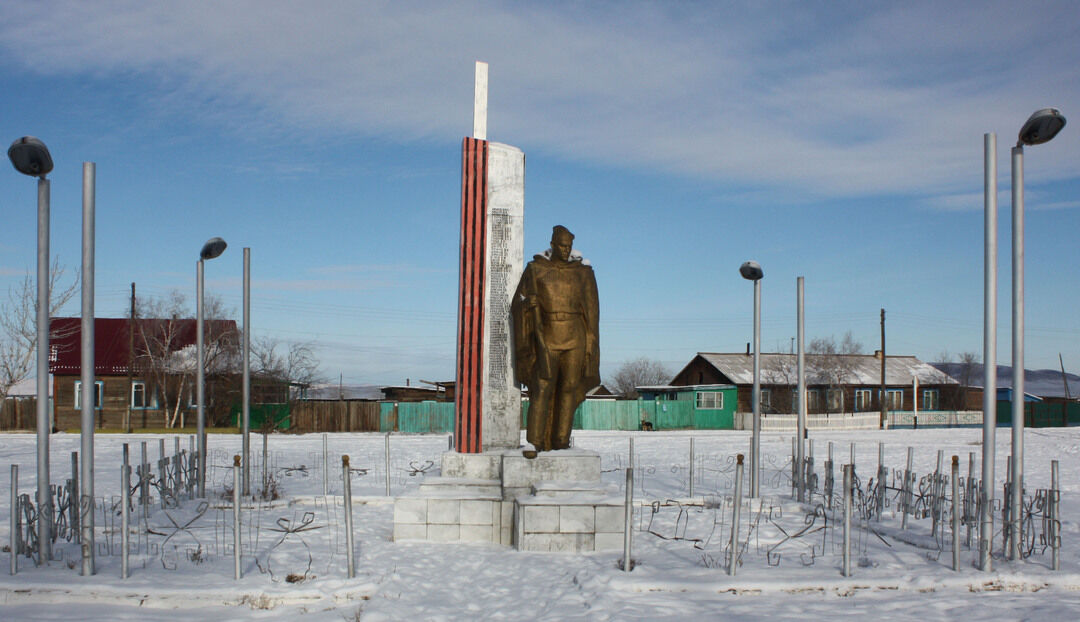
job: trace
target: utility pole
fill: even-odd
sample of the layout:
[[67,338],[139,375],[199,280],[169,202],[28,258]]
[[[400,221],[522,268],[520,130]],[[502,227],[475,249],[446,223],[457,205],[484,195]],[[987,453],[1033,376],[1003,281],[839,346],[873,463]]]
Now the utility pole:
[[130,310],[129,321],[129,342],[128,375],[128,401],[123,428],[127,434],[132,432],[131,416],[132,412],[133,388],[133,368],[135,359],[134,352],[134,333],[135,311],[135,283],[131,282],[131,289]]
[[879,426],[880,429],[885,429],[887,425],[887,407],[886,376],[886,349],[885,326],[885,310],[882,308],[880,312],[881,334],[881,373],[880,404],[881,408]]

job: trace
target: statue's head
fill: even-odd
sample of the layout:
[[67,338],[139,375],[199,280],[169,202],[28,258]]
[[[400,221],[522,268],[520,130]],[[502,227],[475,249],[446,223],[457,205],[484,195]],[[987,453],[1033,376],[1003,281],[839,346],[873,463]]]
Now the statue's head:
[[569,261],[572,248],[572,244],[575,236],[565,227],[561,225],[556,225],[553,229],[551,243],[552,259],[566,262]]

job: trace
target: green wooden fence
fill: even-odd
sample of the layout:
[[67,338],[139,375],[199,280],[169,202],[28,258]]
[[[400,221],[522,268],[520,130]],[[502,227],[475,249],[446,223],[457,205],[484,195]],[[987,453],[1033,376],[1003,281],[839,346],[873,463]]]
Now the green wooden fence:
[[[1080,425],[1080,403],[1050,403],[1028,402],[1024,406],[1025,416],[1024,423],[1026,427],[1059,427],[1073,425]],[[1012,402],[1003,400],[997,402],[997,424],[1011,426],[1012,420]]]

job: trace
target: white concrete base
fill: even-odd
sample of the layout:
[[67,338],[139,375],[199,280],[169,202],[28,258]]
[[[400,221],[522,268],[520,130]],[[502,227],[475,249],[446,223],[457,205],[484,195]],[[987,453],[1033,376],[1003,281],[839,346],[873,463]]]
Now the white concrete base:
[[574,449],[545,452],[533,459],[524,458],[520,449],[470,454],[448,452],[443,455],[441,476],[424,478],[419,491],[395,499],[394,541],[419,540],[443,542],[490,542],[529,551],[559,551],[576,552],[616,550],[622,547],[623,508],[621,499],[607,495],[600,482],[600,457],[596,452]]

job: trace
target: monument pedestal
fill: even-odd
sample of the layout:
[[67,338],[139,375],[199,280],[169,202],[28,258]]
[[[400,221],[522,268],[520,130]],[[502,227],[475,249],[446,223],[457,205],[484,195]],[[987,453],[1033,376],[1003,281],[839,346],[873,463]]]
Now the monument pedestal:
[[443,455],[441,476],[424,478],[419,491],[395,499],[394,541],[415,540],[445,542],[488,542],[515,547],[520,550],[582,552],[620,549],[623,541],[623,502],[619,497],[609,495],[600,482],[600,456],[596,452],[574,449],[545,452],[532,459],[524,458],[521,448],[470,454],[448,452]]

